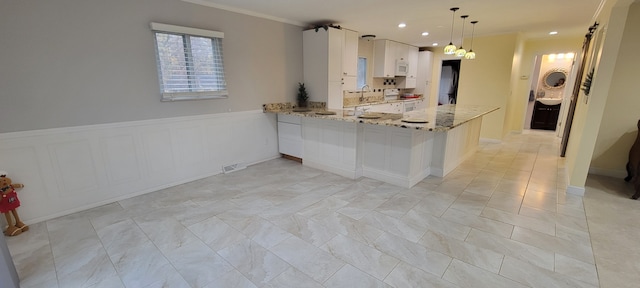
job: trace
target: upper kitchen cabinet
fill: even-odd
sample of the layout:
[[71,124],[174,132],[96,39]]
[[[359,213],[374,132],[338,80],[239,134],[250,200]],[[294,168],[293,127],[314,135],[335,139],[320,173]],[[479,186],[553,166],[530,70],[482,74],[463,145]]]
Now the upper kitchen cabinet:
[[327,30],[321,28],[316,32],[315,28],[303,32],[303,64],[304,82],[309,94],[310,101],[327,102],[327,107],[331,109],[343,109],[343,91],[352,91],[357,90],[356,86],[357,80],[357,60],[358,38],[357,32],[329,27]]
[[400,78],[398,82],[397,88],[416,88],[417,84],[417,78],[419,62],[418,60],[419,52],[419,48],[414,46],[403,44],[405,46],[406,56],[405,60],[408,64],[407,74],[404,78]]
[[357,90],[357,73],[358,51],[358,32],[350,30],[343,29],[344,33],[344,39],[343,52],[342,56],[343,62],[342,66],[343,70],[343,90],[350,91]]
[[374,70],[373,77],[378,77],[391,78],[395,77],[396,53],[397,42],[392,41],[388,40],[374,40]]
[[410,45],[389,40],[374,40],[374,77],[392,78],[397,76],[402,77],[406,77],[410,79],[410,82],[400,78],[400,82],[405,82],[404,87],[397,87],[400,88],[415,88],[415,80],[417,72],[418,52],[418,48]]

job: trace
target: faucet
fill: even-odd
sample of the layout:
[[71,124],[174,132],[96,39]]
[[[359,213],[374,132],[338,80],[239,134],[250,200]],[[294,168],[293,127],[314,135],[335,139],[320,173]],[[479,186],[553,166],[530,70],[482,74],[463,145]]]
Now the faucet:
[[368,84],[364,84],[366,85],[362,86],[361,91],[361,95],[359,99],[360,102],[363,102],[364,100],[364,89],[366,86],[368,92],[370,88]]

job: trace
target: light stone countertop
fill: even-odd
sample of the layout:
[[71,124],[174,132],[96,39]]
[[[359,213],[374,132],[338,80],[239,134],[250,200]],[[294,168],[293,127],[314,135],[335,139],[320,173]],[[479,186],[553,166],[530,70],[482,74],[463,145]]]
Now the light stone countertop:
[[391,103],[403,102],[421,100],[425,99],[421,97],[419,98],[412,98],[402,99],[384,100],[380,101],[364,102],[358,102],[357,104],[345,105],[344,108],[353,108],[361,106],[372,105],[382,104]]
[[[366,113],[369,114],[379,114],[381,117],[377,119],[366,119],[351,115],[352,110],[332,109],[313,109],[307,112],[294,112],[291,108],[279,109],[266,109],[265,113],[272,113],[305,117],[318,118],[331,120],[353,122],[377,125],[392,126],[404,128],[423,130],[439,132],[446,131],[489,113],[498,110],[500,107],[490,106],[468,105],[459,105],[451,104],[417,110],[402,114],[386,113]],[[426,123],[407,123],[402,121],[402,119],[419,119],[429,121]],[[337,115],[321,115],[316,113],[322,111],[334,111]]]

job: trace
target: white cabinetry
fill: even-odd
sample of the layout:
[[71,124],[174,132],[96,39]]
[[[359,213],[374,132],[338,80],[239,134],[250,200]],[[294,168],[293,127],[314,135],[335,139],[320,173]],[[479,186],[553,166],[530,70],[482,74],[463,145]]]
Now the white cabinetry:
[[427,108],[428,106],[428,101],[424,99],[418,99],[420,100],[416,100],[415,103],[416,110],[423,110]]
[[[320,28],[316,33],[315,29],[307,30],[303,32],[303,63],[304,82],[309,94],[310,101],[322,102],[326,102],[329,109],[341,109],[343,106],[343,90],[356,90],[357,58],[357,32],[331,28],[326,30]],[[350,47],[345,47],[346,43]],[[353,77],[348,74],[353,73]]]
[[389,103],[370,105],[368,112],[374,112],[393,113],[403,113],[403,103],[401,102],[392,102],[394,103]]
[[394,78],[395,74],[396,47],[397,42],[392,41],[388,40],[374,40],[374,77]]
[[353,91],[358,89],[357,84],[357,71],[358,49],[358,33],[355,31],[343,29],[344,33],[344,39],[343,52],[342,56],[343,62],[342,69],[343,67],[343,85],[342,90],[347,91]]
[[397,88],[416,88],[417,80],[417,73],[419,64],[418,62],[419,54],[418,47],[403,44],[405,48],[407,55],[406,61],[408,62],[408,68],[406,77],[402,78],[398,82]]
[[303,144],[301,123],[301,119],[297,116],[278,114],[278,144],[280,153],[292,156],[299,158],[303,158]]
[[429,51],[419,51],[418,55],[417,76],[416,74],[417,83],[415,87],[414,93],[423,95],[424,105],[428,106],[430,99],[432,77],[433,53]]
[[399,81],[398,88],[415,88],[418,66],[418,47],[389,40],[380,39],[374,41],[374,77],[392,78],[396,76],[396,66],[399,61],[408,63],[408,69],[406,77],[400,77]]

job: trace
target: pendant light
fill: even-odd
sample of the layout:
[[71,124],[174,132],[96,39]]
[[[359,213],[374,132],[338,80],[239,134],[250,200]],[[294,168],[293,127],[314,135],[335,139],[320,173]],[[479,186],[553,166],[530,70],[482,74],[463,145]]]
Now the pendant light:
[[463,46],[464,36],[464,26],[466,19],[469,15],[462,15],[461,17],[463,20],[462,32],[461,41],[461,45],[455,52],[455,56],[458,57],[464,57],[467,51],[462,47]]
[[444,54],[449,55],[450,55],[454,54],[457,48],[452,42],[453,32],[454,28],[455,14],[455,12],[460,9],[457,7],[449,8],[451,9],[449,10],[453,12],[452,17],[451,34],[450,38],[450,42],[444,49]]
[[473,44],[475,29],[475,24],[479,22],[477,21],[472,21],[470,22],[473,26],[472,31],[472,36],[470,50],[464,55],[465,59],[473,60],[476,56],[476,54],[477,53],[473,52]]

